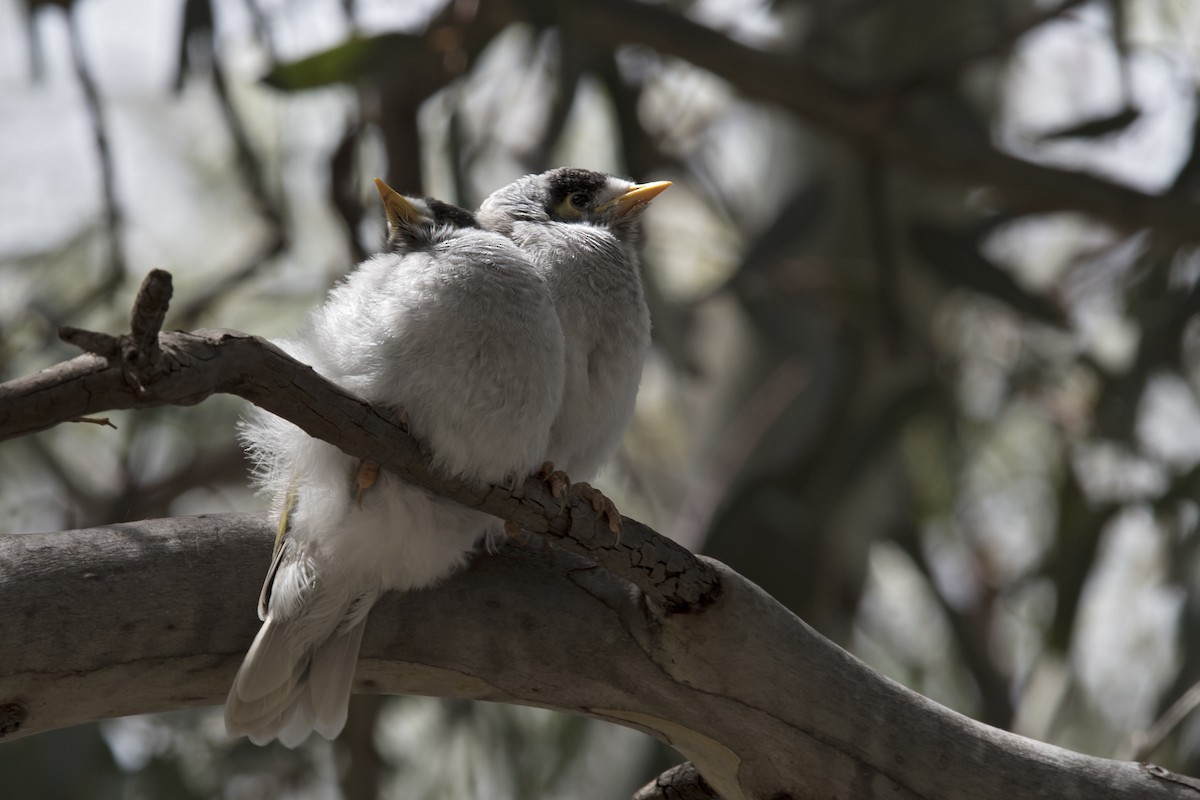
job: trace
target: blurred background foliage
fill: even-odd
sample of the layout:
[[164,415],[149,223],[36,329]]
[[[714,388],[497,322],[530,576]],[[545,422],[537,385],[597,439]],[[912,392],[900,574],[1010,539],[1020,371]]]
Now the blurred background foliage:
[[[1188,0],[678,0],[652,5],[632,1],[463,0],[390,3],[379,0],[0,0],[0,378],[11,378],[75,355],[54,336],[60,323],[121,332],[137,282],[153,266],[176,275],[170,328],[229,327],[271,337],[292,331],[332,283],[383,239],[370,176],[470,207],[517,175],[566,163],[676,184],[647,214],[643,270],[656,331],[633,429],[601,484],[625,511],[749,576],[827,636],[915,690],[985,722],[1097,755],[1151,758],[1186,774],[1200,774],[1200,722],[1184,713],[1200,673],[1200,558],[1195,495],[1200,478],[1200,260],[1200,182],[1200,6]],[[295,752],[228,741],[217,710],[108,721],[0,746],[8,797],[622,798],[678,758],[639,734],[537,710],[425,699],[360,697],[341,741],[312,741]],[[118,430],[74,424],[0,446],[0,518],[8,532],[78,527],[145,517],[258,508],[232,435],[240,401],[216,397],[194,408],[111,414]]]

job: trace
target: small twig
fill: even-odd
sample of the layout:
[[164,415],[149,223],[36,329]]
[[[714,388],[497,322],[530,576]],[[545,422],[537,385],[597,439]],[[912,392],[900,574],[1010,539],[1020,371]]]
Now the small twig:
[[[576,32],[567,25],[559,29],[553,39],[557,69],[557,73],[554,77],[552,93],[548,99],[544,125],[521,161],[533,172],[539,172],[552,166],[548,161],[555,145],[559,142],[575,107],[579,84],[584,72],[584,63],[594,52],[586,41],[576,38]],[[542,41],[547,41],[550,34],[543,34]]]
[[98,418],[86,417],[80,417],[67,421],[78,423],[88,423],[111,428],[117,431],[118,427],[107,417]]
[[344,223],[351,261],[356,263],[366,258],[368,254],[360,241],[360,224],[364,215],[364,208],[361,196],[358,168],[360,143],[364,128],[361,117],[348,120],[340,141],[329,159],[329,202]]
[[1008,681],[989,656],[986,641],[987,630],[982,631],[953,604],[936,579],[933,569],[922,547],[916,526],[910,523],[898,525],[893,539],[908,556],[931,592],[946,618],[967,669],[977,686],[983,713],[980,720],[1005,730],[1011,725],[1015,711],[1008,693]]
[[1197,682],[1178,698],[1158,720],[1146,731],[1135,734],[1134,739],[1134,761],[1146,761],[1176,727],[1200,705],[1200,682]]
[[116,195],[116,178],[108,131],[98,87],[88,67],[79,27],[80,23],[74,11],[68,13],[68,28],[71,52],[76,72],[92,127],[95,147],[100,169],[103,194],[104,228],[108,238],[109,258],[105,275],[101,283],[100,296],[104,296],[116,289],[126,275],[126,260],[122,241],[123,221]]
[[158,349],[157,337],[162,328],[173,292],[172,276],[164,270],[154,269],[148,273],[139,290],[130,317],[131,341],[139,351],[147,353],[157,353]]
[[264,265],[279,256],[287,246],[287,240],[279,227],[275,227],[269,240],[256,250],[239,266],[199,290],[177,309],[172,318],[172,327],[192,328],[210,308],[223,299],[229,296],[232,291],[256,275]]
[[[193,36],[193,41],[184,45],[203,46],[205,59],[210,63],[213,90],[232,143],[238,171],[267,229],[267,242],[239,267],[233,270],[224,278],[210,284],[207,290],[193,298],[178,317],[182,326],[191,327],[200,314],[229,291],[252,276],[286,247],[283,215],[264,178],[262,167],[239,114],[231,99],[221,63],[216,54],[212,29],[207,27],[203,36]],[[257,40],[267,52],[270,60],[275,60],[270,37],[270,29],[256,1],[249,0],[245,4],[257,34]]]
[[741,470],[771,427],[809,383],[811,379],[810,370],[798,358],[788,358],[779,364],[756,391],[719,441],[712,469],[688,492],[679,509],[672,539],[695,546],[701,542],[718,507]]
[[147,274],[139,290],[130,316],[131,334],[120,337],[121,361],[126,380],[136,392],[143,393],[161,366],[162,361],[158,338],[173,292],[171,275],[165,271],[156,269]]
[[263,171],[241,118],[231,100],[220,62],[213,53],[212,58],[212,70],[213,88],[218,101],[218,106],[225,121],[234,149],[236,163],[240,167],[241,175],[258,211],[269,227],[278,234],[282,231],[283,219],[280,209],[268,190],[263,177]]
[[469,144],[462,110],[466,105],[464,87],[457,85],[447,90],[449,108],[446,135],[447,159],[451,172],[451,181],[453,189],[451,202],[464,207],[474,207],[479,199],[472,190],[469,176],[478,154],[477,149]]
[[64,325],[59,327],[58,335],[61,340],[92,354],[108,359],[117,356],[120,351],[120,342],[118,338],[109,334],[99,332],[95,332]]

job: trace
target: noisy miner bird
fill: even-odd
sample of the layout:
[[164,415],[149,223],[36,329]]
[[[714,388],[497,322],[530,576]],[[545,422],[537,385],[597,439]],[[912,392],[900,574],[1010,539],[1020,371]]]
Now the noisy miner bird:
[[[403,197],[377,179],[389,226],[386,251],[360,264],[329,296],[297,339],[279,343],[284,350],[348,390],[407,421],[410,431],[427,445],[436,469],[480,482],[518,484],[542,464],[563,392],[564,342],[546,282],[510,239],[478,227],[472,213],[434,200]],[[270,414],[253,409],[241,425],[241,437],[256,464],[256,481],[273,497],[281,531],[258,606],[263,624],[239,669],[225,705],[226,730],[261,745],[275,738],[293,748],[314,730],[331,739],[342,730],[367,613],[383,591],[429,587],[458,568],[481,537],[499,532],[501,521],[436,496],[356,458]]]
[[574,487],[590,500],[597,511],[604,509],[613,532],[619,532],[619,514],[608,500],[587,483],[612,454],[631,421],[644,362],[650,343],[650,318],[643,294],[636,248],[643,208],[672,184],[666,181],[637,184],[598,172],[574,168],[561,168],[519,179],[489,196],[476,212],[481,225],[512,238],[548,282],[566,342],[566,382],[562,406],[553,425],[547,457],[554,468],[581,482]]

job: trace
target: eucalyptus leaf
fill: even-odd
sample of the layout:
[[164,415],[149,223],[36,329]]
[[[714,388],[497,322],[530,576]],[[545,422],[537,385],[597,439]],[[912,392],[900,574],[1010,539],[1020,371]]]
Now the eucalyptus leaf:
[[379,72],[383,63],[409,58],[426,49],[425,38],[403,33],[388,33],[370,37],[352,37],[334,47],[298,60],[277,65],[261,80],[268,85],[286,91],[302,91],[348,83],[356,83]]

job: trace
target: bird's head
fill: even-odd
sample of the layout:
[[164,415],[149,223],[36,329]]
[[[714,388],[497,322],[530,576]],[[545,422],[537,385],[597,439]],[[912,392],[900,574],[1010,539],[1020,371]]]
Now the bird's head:
[[478,213],[481,223],[492,229],[509,234],[514,221],[578,223],[588,223],[610,229],[619,239],[625,240],[632,237],[645,205],[672,184],[668,181],[637,184],[599,172],[575,168],[558,168],[541,174],[525,176],[492,194],[481,206]]
[[377,177],[375,183],[384,205],[387,221],[386,252],[401,253],[424,248],[451,237],[465,229],[480,228],[473,213],[433,198],[404,196],[397,192]]

